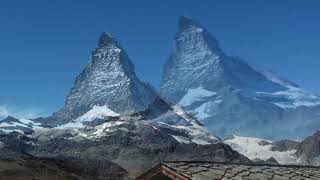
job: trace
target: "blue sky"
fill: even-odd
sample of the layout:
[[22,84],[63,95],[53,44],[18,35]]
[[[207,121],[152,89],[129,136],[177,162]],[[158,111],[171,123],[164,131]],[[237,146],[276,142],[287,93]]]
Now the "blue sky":
[[222,47],[228,54],[239,56],[251,64],[273,70],[313,92],[320,93],[320,59],[320,35],[320,10],[320,1],[314,0],[303,1],[293,0],[245,0],[241,1],[231,0],[203,0],[199,1],[165,0],[152,1],[148,0],[127,1],[77,0],[32,0],[26,1],[14,0],[0,1],[0,115],[9,113],[18,116],[26,116],[30,117],[47,114],[62,107],[65,97],[73,83],[75,77],[87,63],[90,51],[95,48],[99,34],[103,31],[111,32],[121,43],[135,64],[137,74],[142,80],[151,82],[157,89],[160,83],[162,68],[171,51],[172,40],[176,30],[178,18],[182,15],[190,16],[205,26],[220,42]]

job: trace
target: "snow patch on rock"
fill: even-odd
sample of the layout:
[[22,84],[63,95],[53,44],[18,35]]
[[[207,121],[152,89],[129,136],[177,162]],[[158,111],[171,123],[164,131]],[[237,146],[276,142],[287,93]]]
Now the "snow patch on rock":
[[61,125],[57,127],[58,129],[69,128],[82,128],[87,127],[82,123],[84,122],[88,122],[92,121],[96,119],[103,119],[107,117],[114,117],[119,116],[119,114],[111,110],[106,106],[93,106],[93,108],[83,115],[74,120],[73,120],[68,123]]
[[172,125],[162,122],[157,122],[158,126],[163,128],[170,129],[176,132],[180,132],[186,135],[187,136],[180,136],[172,135],[171,133],[171,136],[175,138],[178,142],[183,143],[193,143],[203,145],[213,144],[217,143],[221,143],[222,141],[218,138],[210,133],[200,125],[194,124],[190,126],[186,126]]
[[95,119],[102,119],[106,117],[112,117],[119,116],[119,114],[111,110],[106,106],[93,106],[93,108],[85,114],[76,119],[75,121],[80,122],[86,122],[91,121]]
[[261,97],[272,97],[287,100],[285,101],[280,101],[274,102],[274,104],[280,107],[285,109],[290,108],[296,108],[302,106],[315,106],[320,105],[320,97],[315,95],[314,94],[293,86],[288,86],[288,90],[275,92],[273,93],[261,92],[257,92],[257,94]]
[[188,144],[192,142],[187,138],[182,136],[180,136],[170,135],[175,139],[175,140],[182,144]]
[[113,128],[126,123],[126,122],[119,121],[115,121],[113,122],[107,122],[100,125],[96,127],[95,128],[95,132],[93,133],[95,136],[95,138],[99,138],[106,135],[106,132],[110,132],[111,130],[111,128]]
[[210,111],[212,108],[220,104],[221,102],[222,104],[222,100],[215,100],[213,101],[209,101],[202,104],[200,106],[196,108],[192,111],[196,116],[197,118],[202,119],[208,118],[212,115]]
[[207,97],[210,97],[216,95],[216,92],[213,92],[205,89],[201,87],[197,87],[199,88],[189,89],[188,91],[180,101],[179,104],[183,106],[187,106],[191,105],[195,102],[200,101]]

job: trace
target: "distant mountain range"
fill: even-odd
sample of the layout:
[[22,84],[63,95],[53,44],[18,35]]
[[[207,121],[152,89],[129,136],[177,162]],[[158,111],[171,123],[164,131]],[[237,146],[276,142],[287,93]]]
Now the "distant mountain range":
[[[221,49],[217,40],[203,27],[189,18],[183,17],[179,20],[178,31],[174,39],[173,51],[165,67],[160,94],[150,85],[139,80],[135,73],[133,63],[119,42],[108,33],[102,33],[98,42],[98,46],[91,54],[89,62],[76,79],[63,108],[48,117],[40,117],[36,119],[17,119],[10,116],[0,122],[0,158],[39,158],[45,162],[49,158],[55,162],[61,160],[78,163],[79,169],[90,169],[90,173],[81,174],[87,178],[93,176],[96,178],[109,175],[113,179],[127,179],[135,177],[147,169],[164,160],[198,160],[240,163],[250,163],[254,162],[273,163],[308,164],[317,165],[320,150],[318,146],[320,140],[317,133],[301,142],[280,139],[287,138],[291,139],[304,138],[320,128],[320,97],[302,89],[297,85],[268,71],[256,70],[239,58],[228,56]],[[222,136],[233,135],[223,141],[218,136]],[[256,137],[279,140],[273,141],[260,139]],[[241,136],[255,137],[251,138]]]

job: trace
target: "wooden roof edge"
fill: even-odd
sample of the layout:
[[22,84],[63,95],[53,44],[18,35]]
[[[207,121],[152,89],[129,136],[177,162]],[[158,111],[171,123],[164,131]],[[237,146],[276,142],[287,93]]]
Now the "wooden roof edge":
[[162,163],[161,161],[160,163],[149,169],[145,172],[139,176],[134,179],[137,180],[144,180],[148,179],[159,172],[160,171],[162,171],[162,169],[161,169],[163,164]]
[[302,165],[284,165],[278,164],[280,165],[272,164],[264,164],[246,163],[239,163],[223,162],[205,161],[164,161],[160,163],[166,164],[164,163],[209,163],[213,164],[230,165],[235,165],[252,166],[262,166],[275,167],[279,167],[296,168],[320,168],[320,166]]
[[163,174],[167,173],[174,177],[174,179],[185,180],[191,180],[191,178],[190,178],[185,175],[178,172],[177,171],[177,170],[171,167],[166,165],[166,164],[162,162],[163,170]]
[[186,176],[185,175],[178,172],[173,168],[166,165],[165,163],[161,162],[160,163],[151,168],[136,178],[134,179],[137,180],[147,180],[151,178],[153,176],[159,173],[160,171],[163,175],[170,176],[176,178],[180,180],[190,180],[190,178]]

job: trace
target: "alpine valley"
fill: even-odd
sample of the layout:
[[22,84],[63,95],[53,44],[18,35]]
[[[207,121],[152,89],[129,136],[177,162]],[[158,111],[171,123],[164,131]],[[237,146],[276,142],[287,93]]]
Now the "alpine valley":
[[[173,51],[164,69],[160,94],[149,84],[143,82],[136,76],[134,66],[125,50],[111,34],[105,32],[100,35],[97,48],[91,53],[88,64],[78,76],[62,108],[48,117],[41,117],[34,119],[19,119],[10,116],[0,122],[0,166],[13,167],[0,172],[1,177],[8,179],[17,179],[22,176],[26,179],[91,179],[133,179],[146,170],[164,160],[177,161],[188,160],[236,163],[300,164],[319,165],[320,149],[320,133],[315,131],[320,130],[320,97],[301,88],[294,83],[268,71],[255,69],[239,58],[226,55],[220,47],[218,42],[203,26],[187,17],[180,17],[178,30],[174,40]],[[218,137],[225,137],[224,141]]]
[[201,160],[225,162],[248,163],[249,159],[235,151],[228,145],[224,144],[220,139],[205,129],[201,123],[179,106],[161,98],[151,86],[139,80],[134,71],[134,66],[124,50],[117,41],[108,33],[102,33],[99,39],[98,46],[92,53],[88,64],[77,78],[66,100],[64,107],[49,117],[33,119],[17,119],[10,116],[0,122],[0,156],[2,160],[0,165],[17,167],[10,170],[17,173],[0,172],[1,176],[14,179],[19,177],[19,173],[26,179],[31,178],[57,179],[61,176],[71,179],[79,178],[90,179],[131,179],[139,175],[147,169],[164,160]]

